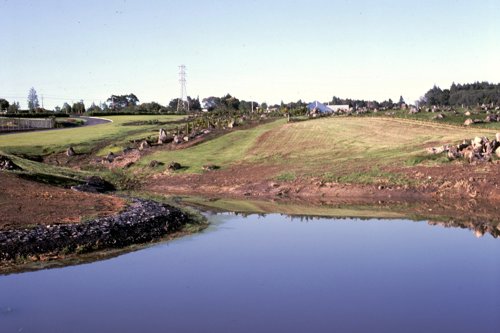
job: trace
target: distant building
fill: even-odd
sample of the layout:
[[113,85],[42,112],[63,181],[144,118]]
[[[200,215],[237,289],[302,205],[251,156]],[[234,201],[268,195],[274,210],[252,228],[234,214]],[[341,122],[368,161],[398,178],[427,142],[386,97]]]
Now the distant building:
[[316,114],[326,114],[331,113],[334,111],[333,110],[329,108],[324,104],[317,101],[315,101],[307,105],[307,110],[308,108],[309,113]]
[[334,112],[345,111],[349,111],[350,107],[349,105],[328,105],[326,106]]
[[326,105],[317,101],[315,101],[307,105],[307,109],[309,110],[309,113],[323,114],[336,113],[342,111],[349,111],[350,108],[349,105]]

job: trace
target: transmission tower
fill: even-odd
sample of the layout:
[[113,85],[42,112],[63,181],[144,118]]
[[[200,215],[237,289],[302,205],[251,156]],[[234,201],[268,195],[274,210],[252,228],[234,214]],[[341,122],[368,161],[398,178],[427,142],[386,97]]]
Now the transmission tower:
[[189,111],[189,105],[186,87],[186,66],[184,65],[180,65],[179,68],[179,74],[180,92],[180,96],[178,100],[177,111],[178,112],[180,112],[185,111],[185,112]]

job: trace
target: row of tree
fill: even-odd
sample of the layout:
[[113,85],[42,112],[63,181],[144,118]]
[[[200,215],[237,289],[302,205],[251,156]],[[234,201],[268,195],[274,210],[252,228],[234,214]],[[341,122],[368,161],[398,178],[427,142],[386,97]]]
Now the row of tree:
[[[419,101],[419,105],[472,106],[484,104],[491,104],[500,105],[500,85],[487,82],[475,82],[470,84],[457,84],[453,83],[449,89],[442,89],[436,85],[428,91]],[[144,103],[140,104],[137,96],[133,93],[126,95],[111,95],[106,102],[99,105],[93,104],[86,108],[82,100],[71,105],[64,103],[62,107],[57,106],[53,111],[71,114],[82,114],[86,112],[97,113],[177,113],[179,109],[179,103],[186,103],[186,101],[181,101],[177,98],[171,100],[169,104],[164,106],[156,102]],[[212,96],[205,98],[200,102],[199,98],[187,97],[187,104],[188,108],[182,108],[182,112],[194,112],[205,110],[220,113],[248,113],[254,111],[266,111],[299,114],[304,112],[307,104],[301,101],[271,105],[264,103],[260,104],[254,101],[244,101],[228,94],[221,97]],[[330,103],[336,105],[347,105],[354,108],[385,108],[390,109],[406,103],[401,95],[396,104],[390,98],[382,102],[356,99],[345,99],[334,96]],[[46,112],[42,107],[41,109],[36,89],[30,88],[27,99],[29,112]],[[9,103],[6,99],[0,98],[0,112],[16,113],[21,111],[18,102]]]
[[[5,99],[4,98],[0,98],[0,112],[3,112],[16,113],[20,111],[20,106],[19,102],[14,102],[11,104]],[[33,87],[32,87],[29,92],[27,101],[30,112],[32,112],[38,109],[40,109],[40,105],[36,91]]]
[[[164,106],[156,102],[142,103],[140,105],[138,97],[133,93],[126,95],[112,95],[103,103],[97,105],[94,103],[87,108],[82,100],[71,105],[67,102],[61,106],[56,106],[53,111],[70,114],[97,113],[179,113],[179,103],[186,103],[187,107],[182,109],[181,112],[198,112],[204,110],[219,113],[249,113],[253,111],[271,111],[289,112],[292,110],[305,109],[306,104],[300,100],[297,102],[283,103],[269,106],[265,103],[261,104],[255,101],[249,101],[241,100],[229,94],[220,97],[212,96],[204,99],[200,102],[199,98],[187,97],[187,101],[182,101],[177,98],[172,99],[168,105]],[[44,113],[48,110],[41,108],[36,90],[32,87],[28,94],[27,102],[28,104],[28,111],[33,113]],[[16,113],[21,112],[19,102],[15,102],[11,104],[5,99],[0,99],[0,112],[6,111],[10,113]]]
[[432,106],[433,105],[456,106],[475,106],[485,104],[489,104],[500,105],[500,84],[495,84],[487,82],[476,82],[469,84],[457,84],[453,83],[449,89],[442,89],[435,85],[419,100],[420,104]]
[[378,108],[385,108],[387,109],[398,108],[405,103],[403,96],[400,96],[398,103],[394,103],[392,99],[390,98],[381,102],[374,100],[368,101],[370,100],[350,99],[344,99],[334,96],[329,103],[335,105],[347,105],[356,109],[361,108],[371,108],[369,109]]

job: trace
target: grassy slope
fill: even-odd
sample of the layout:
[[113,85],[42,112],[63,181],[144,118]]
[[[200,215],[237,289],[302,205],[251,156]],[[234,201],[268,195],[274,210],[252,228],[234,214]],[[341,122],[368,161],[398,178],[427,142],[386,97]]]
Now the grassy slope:
[[116,145],[131,138],[140,138],[146,136],[155,134],[160,126],[153,124],[148,124],[136,126],[125,126],[124,124],[133,121],[149,121],[158,120],[164,122],[177,120],[182,118],[182,116],[174,116],[142,115],[140,116],[110,116],[112,123],[86,127],[72,128],[50,131],[33,132],[4,135],[0,135],[0,150],[9,153],[21,153],[39,155],[65,150],[70,144],[79,152],[90,150],[95,145],[103,141],[112,140]]
[[320,176],[328,180],[364,182],[368,183],[383,180],[394,183],[401,181],[393,175],[379,170],[385,166],[392,165],[402,166],[429,159],[424,152],[424,147],[456,142],[479,135],[494,137],[496,130],[463,127],[403,119],[354,117],[338,117],[336,118],[325,118],[302,122],[286,124],[280,121],[244,131],[237,131],[216,139],[185,150],[159,152],[142,161],[141,166],[154,159],[166,162],[175,161],[189,167],[182,172],[200,172],[202,164],[212,163],[224,166],[240,162],[282,165],[285,173],[300,176]]
[[329,118],[291,124],[272,130],[266,140],[252,150],[251,154],[262,161],[274,160],[288,165],[288,172],[294,172],[299,176],[319,176],[329,180],[348,182],[369,183],[376,182],[407,183],[408,180],[400,179],[396,175],[381,171],[383,167],[390,165],[402,166],[425,154],[422,149],[433,145],[457,142],[478,135],[494,136],[494,131],[490,130],[468,129],[453,126],[399,119],[373,118]]
[[[100,125],[51,131],[28,132],[5,135],[0,135],[0,154],[6,154],[18,165],[25,170],[19,173],[31,179],[50,184],[56,184],[64,186],[73,185],[90,175],[95,174],[97,170],[90,172],[62,167],[58,167],[43,163],[35,162],[9,154],[43,155],[53,152],[64,151],[70,144],[78,152],[90,151],[97,144],[106,146],[101,149],[101,154],[106,154],[110,151],[120,151],[128,144],[128,140],[142,138],[156,135],[159,127],[167,128],[176,126],[162,123],[182,119],[184,116],[157,116],[141,115],[139,116],[109,116],[114,122]],[[130,181],[129,175],[121,170],[112,170],[99,173],[120,188],[126,186]],[[153,122],[137,126],[130,126],[125,124],[139,121]],[[156,119],[163,124],[155,124]]]
[[[187,167],[180,172],[201,172],[201,167],[205,164],[216,164],[224,168],[231,164],[240,163],[280,166],[282,173],[275,176],[280,180],[292,180],[298,177],[321,177],[327,181],[332,180],[346,182],[371,183],[376,182],[405,183],[409,181],[382,170],[388,165],[405,166],[424,161],[434,163],[435,157],[430,157],[424,153],[424,148],[435,145],[458,142],[465,138],[470,138],[479,135],[493,137],[497,130],[473,128],[395,118],[341,117],[332,117],[287,124],[283,119],[245,130],[234,131],[223,136],[187,149],[172,151],[159,151],[142,159],[133,170],[138,171],[153,159],[167,163],[176,161]],[[132,138],[138,138],[156,135],[158,128],[176,125],[151,123],[135,126],[123,125],[132,121],[150,120],[171,121],[180,118],[173,116],[113,116],[114,123],[95,126],[54,131],[23,133],[0,136],[0,151],[9,152],[38,154],[64,150],[68,145],[72,145],[81,152],[107,140],[102,152],[120,148]],[[36,173],[54,174],[56,170],[44,170]],[[60,170],[62,174],[72,172]],[[35,169],[34,165],[27,169]]]
[[138,166],[145,166],[152,160],[156,160],[168,163],[172,161],[176,161],[187,168],[182,170],[189,172],[201,172],[203,164],[215,164],[223,167],[227,165],[244,159],[246,154],[255,144],[258,137],[264,133],[274,128],[279,127],[285,123],[285,120],[279,120],[274,122],[262,125],[251,129],[234,131],[210,141],[198,145],[187,149],[171,151],[163,151],[147,156],[139,162]]

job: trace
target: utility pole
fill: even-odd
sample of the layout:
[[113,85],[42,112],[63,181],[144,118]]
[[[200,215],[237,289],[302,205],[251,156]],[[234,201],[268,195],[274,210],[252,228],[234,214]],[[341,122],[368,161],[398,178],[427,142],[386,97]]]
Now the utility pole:
[[189,111],[189,104],[187,95],[186,84],[186,66],[184,65],[180,65],[179,68],[179,74],[180,92],[180,96],[178,100],[177,111],[178,112],[187,111],[185,112]]

